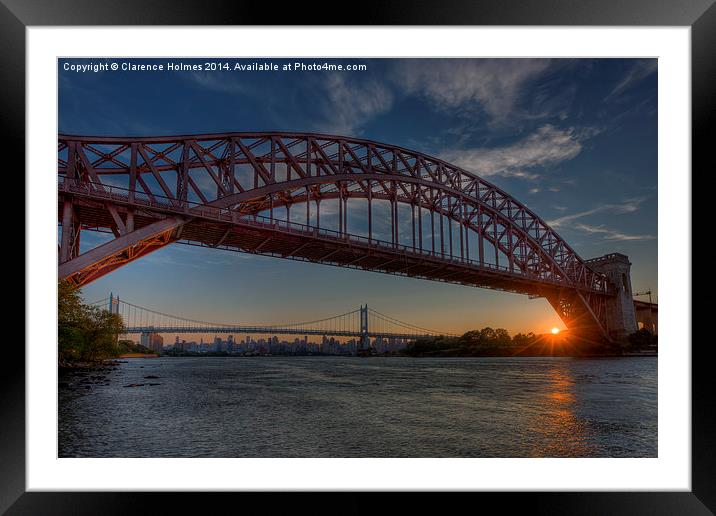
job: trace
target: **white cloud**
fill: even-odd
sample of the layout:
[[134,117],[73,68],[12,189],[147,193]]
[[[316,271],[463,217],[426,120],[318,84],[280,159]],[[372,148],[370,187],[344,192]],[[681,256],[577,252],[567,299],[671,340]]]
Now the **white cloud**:
[[226,72],[217,72],[197,71],[183,74],[188,80],[201,88],[225,93],[244,94],[252,92],[245,84],[235,79],[236,75]]
[[541,75],[550,65],[550,59],[479,59],[475,60],[455,59],[434,60],[416,67],[414,62],[407,61],[397,69],[396,82],[406,93],[421,95],[433,102],[440,109],[457,109],[471,111],[480,108],[495,122],[503,122],[509,119],[513,112],[526,84]]
[[[600,213],[621,214],[632,213],[638,210],[640,206],[646,199],[645,197],[640,197],[626,200],[619,204],[605,204],[592,209],[563,216],[547,222],[547,224],[554,228],[560,227],[579,219]],[[591,227],[595,228],[596,226]]]
[[317,124],[319,131],[329,133],[347,135],[357,135],[361,126],[373,118],[390,110],[393,104],[394,96],[391,90],[384,84],[371,79],[355,81],[349,79],[350,75],[334,73],[326,75],[322,80],[322,85],[325,91],[325,103],[323,109],[324,120]]
[[442,153],[442,158],[451,163],[481,176],[498,175],[516,177],[533,180],[540,177],[537,172],[525,170],[536,167],[554,165],[574,158],[580,153],[583,147],[581,142],[597,133],[592,130],[578,132],[573,128],[562,130],[548,124],[540,128],[534,133],[520,141],[504,147],[460,150],[449,150]]
[[[542,118],[550,113],[530,114],[526,112],[517,113],[517,106],[526,90],[526,86],[549,68],[552,62],[548,59],[440,59],[421,61],[419,65],[413,60],[402,61],[389,75],[390,79],[345,73],[322,74],[320,80],[306,85],[314,95],[311,117],[315,120],[314,127],[319,132],[352,135],[359,135],[362,127],[376,117],[392,109],[396,96],[413,95],[427,98],[435,109],[456,112],[473,118],[483,111],[491,124],[502,124],[516,120]],[[201,88],[223,93],[247,95],[256,97],[264,93],[244,81],[237,80],[234,75],[202,72],[195,72],[184,75],[189,82]]]
[[607,102],[618,97],[624,92],[637,83],[651,74],[657,71],[658,65],[657,59],[647,59],[637,61],[626,73],[622,79],[603,100]]
[[657,237],[650,235],[626,234],[616,230],[607,227],[603,225],[596,226],[579,223],[574,226],[577,230],[580,230],[590,234],[602,234],[604,240],[635,241],[653,240]]
[[647,234],[628,234],[604,225],[594,225],[578,222],[579,219],[602,213],[613,214],[624,214],[633,213],[639,210],[640,206],[647,198],[645,197],[640,197],[626,200],[619,204],[608,204],[599,206],[595,208],[563,216],[547,222],[547,224],[554,228],[565,227],[583,232],[592,235],[602,235],[603,240],[632,241],[638,241],[653,240],[657,237]]

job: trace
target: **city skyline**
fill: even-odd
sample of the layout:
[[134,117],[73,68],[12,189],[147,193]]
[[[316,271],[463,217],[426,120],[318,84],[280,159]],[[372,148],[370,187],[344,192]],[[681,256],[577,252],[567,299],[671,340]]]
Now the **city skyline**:
[[[278,129],[334,133],[393,143],[443,158],[494,183],[521,200],[551,224],[584,259],[619,251],[631,257],[633,291],[651,290],[658,297],[656,246],[656,60],[621,59],[581,60],[509,59],[487,60],[378,60],[355,60],[367,64],[365,72],[297,72],[281,80],[281,72],[202,73],[78,73],[64,70],[60,59],[60,132],[71,134],[122,135],[183,134]],[[217,250],[174,245],[155,252],[100,279],[82,289],[88,302],[105,297],[111,290],[127,300],[178,315],[224,322],[272,323],[281,318],[296,321],[332,315],[366,302],[403,320],[423,323],[437,330],[456,333],[486,326],[504,327],[512,333],[533,331],[539,333],[563,325],[546,300],[513,294]],[[94,246],[106,236],[84,232],[83,245]],[[153,63],[167,60],[132,60]]]
[[[139,344],[157,353],[168,351],[196,353],[223,353],[236,354],[254,353],[289,354],[325,354],[351,356],[355,353],[360,344],[360,339],[355,337],[337,337],[329,335],[317,336],[295,336],[291,339],[279,339],[278,335],[263,334],[238,338],[231,334],[224,334],[225,340],[219,335],[206,339],[202,338],[189,340],[182,338],[178,335],[166,343],[159,333],[146,332],[141,334]],[[369,338],[370,345],[374,347],[379,354],[388,351],[397,351],[405,348],[411,339],[391,337],[387,338],[379,337]]]

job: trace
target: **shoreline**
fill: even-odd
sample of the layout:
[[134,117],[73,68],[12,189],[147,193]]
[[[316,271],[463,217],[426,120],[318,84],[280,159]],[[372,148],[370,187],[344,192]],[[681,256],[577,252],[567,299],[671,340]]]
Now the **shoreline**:
[[115,369],[122,363],[127,363],[122,359],[135,358],[253,358],[272,358],[276,357],[299,358],[311,357],[330,358],[413,358],[417,359],[428,358],[450,358],[454,359],[469,358],[571,358],[575,359],[584,358],[624,358],[647,357],[653,358],[658,357],[658,352],[635,352],[631,353],[560,355],[493,355],[489,354],[481,355],[442,355],[438,354],[432,355],[377,355],[369,357],[361,357],[353,355],[259,355],[252,356],[238,355],[168,355],[146,354],[125,354],[118,357],[99,361],[87,362],[58,363],[58,378],[71,374],[83,375],[83,374],[108,372]]
[[109,385],[109,373],[117,368],[122,362],[115,359],[104,359],[106,360],[87,362],[66,362],[58,364],[58,388],[62,390],[80,392],[86,391],[91,389],[97,385]]
[[91,361],[87,362],[83,361],[73,362],[58,362],[58,370],[59,374],[73,372],[93,372],[106,370],[110,370],[122,363],[116,358],[112,358],[110,359],[105,359],[98,361]]
[[[428,354],[418,355],[373,355],[369,356],[345,355],[284,355],[280,354],[264,355],[248,355],[236,354],[226,355],[204,354],[158,355],[157,358],[230,358],[312,358],[420,358],[621,358],[644,357],[658,357],[658,353],[650,352],[646,353],[628,353],[594,354],[552,355],[541,355],[537,354],[531,355],[522,354],[516,355],[501,354],[465,355],[436,354],[432,355]],[[128,358],[153,358],[151,357],[125,357]]]

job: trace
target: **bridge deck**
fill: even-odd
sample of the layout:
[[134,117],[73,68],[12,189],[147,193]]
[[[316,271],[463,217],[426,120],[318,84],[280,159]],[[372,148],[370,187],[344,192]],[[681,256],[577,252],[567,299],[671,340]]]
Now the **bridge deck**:
[[[364,335],[358,330],[342,330],[298,329],[287,328],[238,326],[193,327],[173,326],[142,326],[126,328],[124,334],[153,333],[184,334],[197,333],[218,334],[291,335],[331,336],[354,337],[359,338]],[[367,336],[372,337],[411,339],[431,336],[404,333],[376,332],[369,331]]]
[[[176,242],[187,244],[272,256],[337,266],[500,290],[536,296],[548,295],[566,286],[546,277],[520,270],[516,267],[498,266],[493,264],[393,243],[282,220],[248,216],[237,217],[236,213],[214,208],[191,209],[189,222],[183,226]],[[103,202],[109,195],[122,213],[129,205],[125,197],[109,189],[108,193],[93,192],[83,189],[72,192],[79,218],[94,221],[87,229],[109,232],[115,223]],[[135,228],[139,229],[169,215],[187,215],[187,211],[160,202],[140,201],[135,199],[133,203]],[[146,205],[146,210],[136,210],[137,203]]]

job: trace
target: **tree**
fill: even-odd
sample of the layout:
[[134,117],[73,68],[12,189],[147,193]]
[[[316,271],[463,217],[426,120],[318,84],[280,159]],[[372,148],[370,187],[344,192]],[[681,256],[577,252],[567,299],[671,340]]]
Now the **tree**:
[[125,330],[122,318],[117,314],[113,314],[106,310],[95,307],[86,307],[87,316],[85,320],[84,331],[84,345],[81,351],[81,360],[88,361],[96,361],[110,357],[117,356],[118,352],[117,343],[118,339],[118,335]]
[[535,340],[535,336],[533,332],[527,334],[519,333],[513,336],[512,341],[512,346],[522,347],[533,344]]
[[80,291],[72,287],[70,283],[61,280],[58,285],[58,347],[60,361],[69,361],[79,358],[80,349],[84,338],[82,330],[84,326],[86,318],[86,312],[81,301]]
[[60,363],[76,361],[97,361],[117,355],[118,349],[117,345],[118,335],[124,331],[124,324],[120,315],[111,313],[107,310],[85,305],[81,300],[81,292],[66,281],[61,281],[58,285],[58,346]]
[[122,339],[117,342],[117,354],[119,355],[127,353],[133,353],[152,354],[156,352],[131,340]]
[[485,345],[490,343],[496,339],[496,333],[494,329],[490,327],[484,327],[479,332],[479,337],[481,344]]
[[500,346],[509,346],[511,343],[511,338],[507,330],[501,328],[497,328],[494,333],[494,344]]

